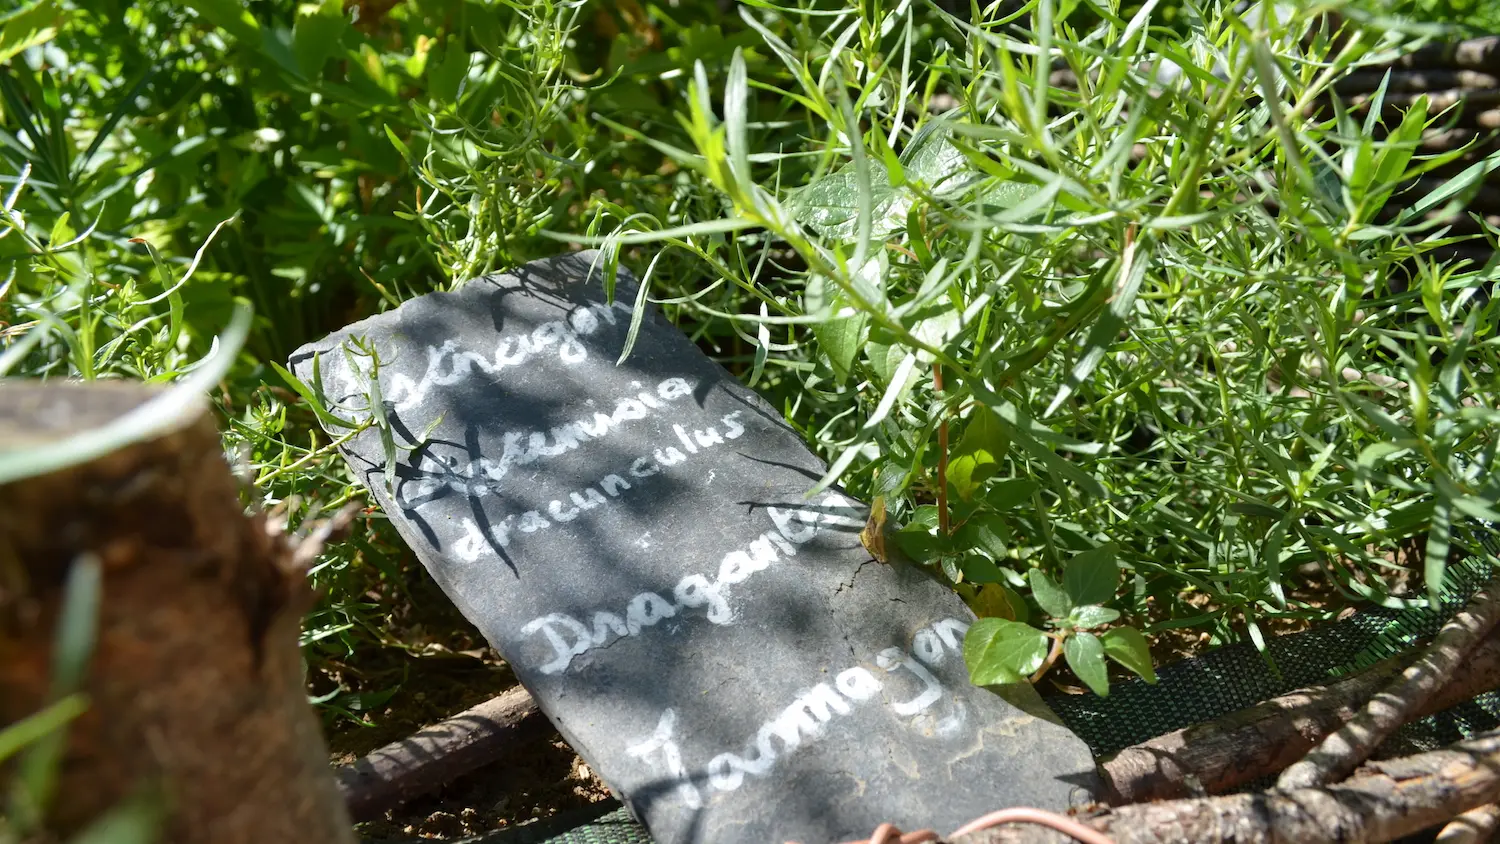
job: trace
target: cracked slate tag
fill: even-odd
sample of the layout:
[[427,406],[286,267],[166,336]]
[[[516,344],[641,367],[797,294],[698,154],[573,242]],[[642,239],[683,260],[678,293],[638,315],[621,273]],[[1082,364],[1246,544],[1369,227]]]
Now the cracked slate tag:
[[1064,810],[1095,793],[1094,763],[1084,743],[1057,722],[1028,685],[1009,689],[1005,697],[969,684],[960,649],[972,615],[959,598],[917,569],[874,562],[859,540],[868,510],[836,490],[804,498],[825,468],[777,412],[711,360],[653,310],[645,315],[631,355],[619,364],[637,288],[622,271],[612,306],[590,270],[595,253],[578,253],[467,282],[458,292],[425,295],[298,350],[291,367],[305,383],[319,383],[340,417],[367,420],[378,398],[389,436],[373,426],[348,442],[344,455],[442,588],[504,657],[569,742],[661,842],[828,842],[867,837],[880,822],[947,832],[988,811],[1015,805]]

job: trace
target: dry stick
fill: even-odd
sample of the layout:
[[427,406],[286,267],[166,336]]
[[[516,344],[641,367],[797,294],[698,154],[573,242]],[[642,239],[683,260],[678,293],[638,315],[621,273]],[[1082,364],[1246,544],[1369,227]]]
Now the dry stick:
[[1492,803],[1463,813],[1443,827],[1435,840],[1435,844],[1482,844],[1491,840],[1496,830],[1500,828],[1500,806]]
[[525,688],[517,687],[498,696],[336,770],[336,778],[354,821],[369,821],[417,796],[432,791],[462,775],[495,761],[514,748],[520,739],[543,732],[549,725]]
[[1487,71],[1500,71],[1500,36],[1488,36],[1452,43],[1439,43],[1416,51],[1398,60],[1395,65],[1405,68],[1430,68],[1435,67],[1460,68]]
[[1371,700],[1357,716],[1327,738],[1304,759],[1289,767],[1278,780],[1278,787],[1285,789],[1310,787],[1339,780],[1364,761],[1389,734],[1410,719],[1454,673],[1467,656],[1500,620],[1500,600],[1496,599],[1500,584],[1491,583],[1474,596],[1466,607],[1448,622],[1418,660]]
[[[1329,685],[1294,691],[1208,723],[1178,730],[1125,749],[1098,765],[1107,792],[1101,798],[1112,805],[1181,798],[1202,792],[1222,793],[1278,772],[1295,762],[1359,711],[1360,707],[1400,672],[1410,659],[1396,658]],[[1464,673],[1447,684],[1414,714],[1419,717],[1439,712],[1500,686],[1500,631],[1493,631],[1466,659]]]
[[[1419,92],[1452,89],[1480,89],[1500,87],[1500,75],[1471,70],[1448,68],[1432,68],[1390,72],[1387,90],[1391,92]],[[1386,69],[1354,72],[1334,83],[1333,89],[1342,95],[1374,93],[1388,74]]]
[[[1151,803],[1109,809],[1079,820],[1120,844],[1222,842],[1226,844],[1270,844],[1274,842],[1386,842],[1408,835],[1500,798],[1500,733],[1486,733],[1445,749],[1370,765],[1370,772],[1333,786]],[[1030,827],[1010,826],[953,838],[954,844],[1056,844],[1060,839],[1049,832]]]
[[[1125,749],[1098,765],[1107,792],[1101,798],[1112,805],[1179,798],[1192,794],[1194,785],[1210,793],[1219,793],[1275,773],[1303,756],[1314,744],[1353,716],[1359,706],[1401,670],[1402,662],[1393,660],[1327,686],[1296,691],[1210,722],[1170,733]],[[523,738],[548,727],[527,692],[519,687],[336,770],[338,783],[355,820],[367,820],[470,772],[505,758]],[[1500,686],[1500,634],[1498,630],[1485,639],[1466,660],[1466,673],[1443,687],[1417,715],[1438,712]]]

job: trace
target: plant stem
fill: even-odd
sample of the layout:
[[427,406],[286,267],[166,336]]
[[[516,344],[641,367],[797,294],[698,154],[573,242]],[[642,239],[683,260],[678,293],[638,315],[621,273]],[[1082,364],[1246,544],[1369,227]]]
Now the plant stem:
[[[946,481],[948,457],[948,431],[947,412],[946,408],[941,411],[943,415],[938,424],[938,441],[939,451],[937,473],[937,503],[940,533],[945,537],[951,535],[951,519],[948,508]],[[934,390],[940,402],[944,390],[941,363],[935,363],[933,371]]]
[[1059,635],[1050,634],[1053,640],[1048,654],[1043,663],[1029,678],[1029,682],[1035,685],[1048,672],[1062,654],[1063,650],[1063,637]]

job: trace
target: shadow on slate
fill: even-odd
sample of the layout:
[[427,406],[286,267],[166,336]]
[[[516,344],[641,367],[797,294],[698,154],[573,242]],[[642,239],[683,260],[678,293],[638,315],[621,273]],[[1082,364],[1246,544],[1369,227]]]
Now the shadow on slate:
[[291,367],[304,382],[318,382],[343,418],[367,419],[377,395],[397,449],[392,464],[376,427],[350,440],[344,455],[445,592],[501,653],[559,730],[660,842],[799,841],[811,844],[866,836],[880,822],[948,830],[998,807],[1024,805],[1060,810],[1089,800],[1097,785],[1090,749],[1058,721],[1028,685],[995,692],[968,683],[960,646],[972,614],[956,596],[918,570],[875,563],[857,539],[867,511],[835,490],[803,497],[826,468],[769,406],[706,356],[652,309],[644,316],[632,354],[617,365],[630,323],[636,283],[621,273],[614,305],[606,305],[590,251],[467,282],[458,292],[426,295],[297,351]]
[[[1268,650],[1275,655],[1277,670],[1249,643],[1232,644],[1161,667],[1156,686],[1131,678],[1112,683],[1113,693],[1105,699],[1091,693],[1047,695],[1043,700],[1102,757],[1171,731],[1212,720],[1301,687],[1325,683],[1408,650],[1431,637],[1491,578],[1491,564],[1480,554],[1448,569],[1440,605],[1399,610],[1371,607],[1342,620],[1268,640]],[[540,823],[466,838],[460,844],[648,844],[650,836],[614,803]],[[1465,703],[1404,725],[1377,750],[1376,759],[1434,750],[1500,726],[1500,692],[1487,692]],[[1480,526],[1483,544],[1490,554],[1500,553],[1500,536]],[[1274,787],[1275,774],[1236,790],[1253,791]]]

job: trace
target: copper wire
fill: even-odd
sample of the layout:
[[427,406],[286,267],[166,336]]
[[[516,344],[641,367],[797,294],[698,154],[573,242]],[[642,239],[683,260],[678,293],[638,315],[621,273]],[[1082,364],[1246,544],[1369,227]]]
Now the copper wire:
[[[1069,836],[1083,844],[1115,844],[1108,836],[1076,820],[1056,813],[1034,808],[1012,808],[992,812],[965,825],[947,837],[948,840],[998,826],[1014,823],[1028,823],[1045,826]],[[851,842],[846,844],[922,844],[944,840],[930,828],[903,834],[899,828],[890,823],[882,823],[868,840]]]

